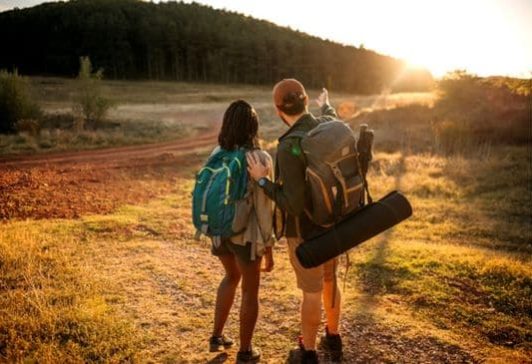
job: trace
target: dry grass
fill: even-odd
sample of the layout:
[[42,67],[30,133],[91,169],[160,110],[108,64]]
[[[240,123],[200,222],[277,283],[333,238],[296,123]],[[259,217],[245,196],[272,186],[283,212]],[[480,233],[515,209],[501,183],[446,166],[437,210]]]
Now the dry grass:
[[[33,93],[47,116],[40,124],[37,132],[22,131],[14,135],[0,135],[0,154],[24,154],[57,151],[91,149],[165,141],[188,136],[207,125],[221,121],[225,110],[230,102],[240,98],[245,99],[252,103],[266,124],[278,125],[271,102],[271,88],[262,86],[193,84],[187,83],[143,81],[102,81],[102,94],[117,106],[109,111],[109,121],[105,127],[97,130],[76,130],[71,114],[76,85],[74,79],[30,77]],[[405,93],[364,96],[345,94],[337,94],[333,92],[332,96],[345,119],[364,111],[393,108],[413,104],[432,105],[435,96],[431,93]],[[267,132],[271,127],[267,126],[262,132],[273,139],[276,134]],[[312,99],[319,95],[319,90],[308,90]]]
[[111,306],[102,294],[102,282],[94,278],[93,272],[81,258],[84,248],[73,232],[77,224],[68,222],[30,222],[6,224],[0,230],[0,343],[0,360],[10,362],[40,362],[44,363],[93,361],[100,362],[117,362],[130,360],[135,353],[136,339],[131,324],[116,307]]
[[[239,98],[244,98],[252,103],[261,102],[271,102],[271,86],[240,85],[200,84],[176,82],[152,81],[114,81],[106,80],[102,82],[103,86],[102,93],[118,104],[156,104],[160,106],[176,104],[181,105],[221,103],[226,103]],[[384,93],[380,95],[363,96],[343,93],[337,93],[331,90],[334,98],[339,104],[345,102],[354,103],[358,109],[378,109],[404,106],[414,103],[428,105],[433,105],[435,95],[431,93]],[[72,99],[76,85],[74,79],[43,77],[31,77],[30,80],[39,102],[48,109],[56,107],[65,107],[68,100]],[[320,90],[309,89],[309,95],[313,98],[317,97]]]
[[[107,97],[120,104],[187,104],[221,102],[228,102],[243,95],[248,95],[251,100],[262,99],[265,94],[271,92],[270,87],[260,86],[239,85],[199,84],[179,82],[151,81],[119,81],[103,80],[102,85],[102,93]],[[76,84],[74,79],[43,77],[31,77],[30,79],[38,98],[45,107],[65,106],[65,102],[71,99],[74,93]]]
[[524,148],[498,148],[491,157],[473,158],[391,154],[377,156],[377,175],[369,180],[379,181],[373,185],[382,192],[398,187],[408,195],[414,206],[415,216],[378,241],[355,250],[353,258],[358,269],[352,275],[360,280],[364,291],[381,297],[398,296],[420,317],[430,320],[436,327],[475,338],[484,348],[490,343],[497,346],[515,348],[514,353],[530,354],[532,347],[531,324],[532,265],[531,260],[532,248],[530,230],[530,191],[526,189],[530,180],[530,171],[526,169],[527,157]]
[[[347,275],[342,326],[346,348],[346,363],[386,362],[457,362],[528,363],[532,354],[532,296],[531,177],[530,154],[525,146],[492,145],[487,148],[471,148],[470,152],[446,155],[435,149],[427,107],[416,105],[359,114],[352,123],[368,122],[376,131],[377,150],[368,181],[375,198],[400,188],[414,204],[413,218],[351,251],[352,266]],[[234,361],[236,348],[220,354],[207,353],[207,341],[210,334],[216,288],[222,276],[222,267],[209,251],[208,241],[194,242],[190,214],[190,196],[193,175],[177,163],[168,174],[176,183],[156,198],[133,205],[122,205],[106,215],[84,215],[76,219],[10,221],[0,224],[0,361],[79,362],[128,362],[189,363]],[[261,311],[255,337],[267,363],[285,362],[299,332],[299,295],[283,241],[275,247],[276,267],[272,273],[263,275],[261,290]],[[255,102],[262,119],[262,138],[270,147],[283,129],[262,93]],[[225,332],[237,338],[239,293]],[[131,175],[129,185],[152,186],[140,176]],[[227,103],[208,103],[209,113]]]
[[122,121],[111,127],[94,130],[77,130],[71,127],[67,128],[42,128],[34,134],[26,132],[20,132],[16,134],[6,135],[0,134],[0,155],[27,154],[97,149],[121,146],[136,145],[167,141],[192,136],[199,128],[179,123],[169,123],[150,121]]
[[[527,175],[523,167],[527,157],[522,148],[508,148],[484,159],[378,152],[371,178],[374,194],[380,196],[391,189],[401,188],[414,204],[414,217],[393,230],[355,249],[351,254],[353,265],[347,277],[342,325],[345,335],[347,361],[430,362],[526,362],[531,353],[530,280],[532,273],[529,221],[530,209],[525,200]],[[232,360],[235,350],[217,356],[206,351],[206,341],[210,333],[216,286],[221,278],[221,265],[210,255],[208,244],[193,241],[190,214],[191,179],[179,179],[169,195],[146,204],[121,207],[113,214],[86,216],[79,220],[17,221],[4,223],[0,228],[2,246],[0,264],[3,286],[1,293],[3,315],[0,326],[4,344],[0,353],[6,360],[37,358],[44,362],[59,358],[69,361],[129,361],[178,363]],[[298,294],[284,244],[280,243],[276,249],[276,269],[262,280],[261,313],[255,338],[256,345],[262,348],[266,362],[276,363],[285,361],[298,333]],[[227,327],[227,334],[237,337],[239,296]]]

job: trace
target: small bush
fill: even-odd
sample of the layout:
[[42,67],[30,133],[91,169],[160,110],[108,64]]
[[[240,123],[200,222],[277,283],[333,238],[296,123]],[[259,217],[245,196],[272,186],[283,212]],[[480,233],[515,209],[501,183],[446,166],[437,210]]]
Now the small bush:
[[56,129],[60,129],[65,130],[72,129],[74,124],[74,116],[69,113],[49,113],[42,116],[41,125],[42,129],[49,129],[51,130]]
[[78,77],[78,90],[74,106],[74,112],[83,115],[84,127],[93,129],[98,128],[105,118],[106,114],[113,105],[111,101],[103,96],[101,90],[101,81],[103,77],[103,72],[101,69],[93,73],[91,63],[89,57],[80,57],[80,69]]
[[[437,118],[433,129],[444,144],[453,141],[457,133],[469,139],[468,143],[472,145],[488,143],[528,143],[528,108],[527,101],[528,97],[521,86],[524,80],[516,80],[512,83],[495,78],[481,78],[458,70],[449,74],[438,83],[439,98],[435,106],[435,114]],[[442,140],[448,137],[450,138],[448,142]]]
[[16,131],[17,122],[26,119],[36,120],[41,113],[37,104],[33,102],[29,93],[27,80],[21,76],[18,75],[17,71],[11,73],[1,69],[0,74],[0,133],[11,133]]
[[15,127],[16,131],[26,133],[34,137],[38,136],[39,133],[41,129],[41,126],[39,121],[35,119],[21,119],[16,122]]

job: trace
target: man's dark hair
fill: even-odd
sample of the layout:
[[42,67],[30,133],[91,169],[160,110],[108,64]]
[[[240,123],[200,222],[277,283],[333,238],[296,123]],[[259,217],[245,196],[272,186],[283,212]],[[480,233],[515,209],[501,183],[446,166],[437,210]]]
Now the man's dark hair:
[[218,137],[218,140],[220,147],[226,150],[233,150],[239,147],[252,148],[258,147],[258,115],[250,104],[243,100],[236,100],[230,104],[224,115],[221,130]]
[[283,101],[281,105],[278,105],[278,108],[286,114],[292,116],[301,114],[305,109],[305,105],[306,95],[300,92],[289,92],[283,97]]

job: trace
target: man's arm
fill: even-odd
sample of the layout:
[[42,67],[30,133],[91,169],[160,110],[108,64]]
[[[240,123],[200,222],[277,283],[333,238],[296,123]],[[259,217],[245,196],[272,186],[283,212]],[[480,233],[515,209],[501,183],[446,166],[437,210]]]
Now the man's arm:
[[330,104],[327,89],[323,88],[321,93],[316,100],[316,102],[320,108],[322,115],[322,116],[326,116],[331,118],[332,119],[337,119],[338,117],[335,110]]
[[305,203],[305,166],[301,157],[297,154],[302,152],[299,147],[294,148],[288,147],[279,148],[277,162],[279,165],[280,180],[282,181],[282,185],[268,181],[264,187],[265,193],[283,210],[294,216],[298,216],[303,212]]
[[[269,197],[283,210],[294,216],[298,216],[304,211],[305,197],[305,166],[299,153],[303,152],[292,141],[279,145],[277,161],[279,166],[280,179],[283,185],[267,180],[263,187],[265,193]],[[254,179],[258,180],[263,177],[266,177],[266,173],[262,170],[258,163],[253,160],[248,159],[248,163],[250,174]]]
[[[273,222],[273,200],[265,193],[264,189],[257,186],[257,188],[254,192],[253,199],[256,213],[258,220],[258,224],[266,246],[271,246],[274,242],[272,238]],[[253,155],[259,159],[261,163],[271,167],[272,164],[272,158],[266,151],[253,151]],[[273,171],[270,167],[268,173],[267,179],[273,180]]]
[[337,114],[335,110],[331,105],[327,104],[326,104],[322,106],[321,109],[322,116],[331,117],[332,119],[336,119],[338,118]]

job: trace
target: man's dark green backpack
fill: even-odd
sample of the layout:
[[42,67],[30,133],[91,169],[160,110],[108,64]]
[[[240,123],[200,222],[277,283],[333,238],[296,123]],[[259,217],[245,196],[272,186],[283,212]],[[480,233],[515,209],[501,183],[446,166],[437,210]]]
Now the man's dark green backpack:
[[366,199],[371,202],[366,179],[368,164],[372,157],[371,150],[373,139],[373,131],[367,129],[367,125],[362,125],[358,143],[353,131],[344,121],[334,120],[321,123],[308,132],[295,132],[290,135],[299,139],[306,166],[306,172],[307,190],[310,196],[311,206],[307,206],[305,212],[311,220],[319,226],[330,227],[347,215],[357,211],[364,206]]

